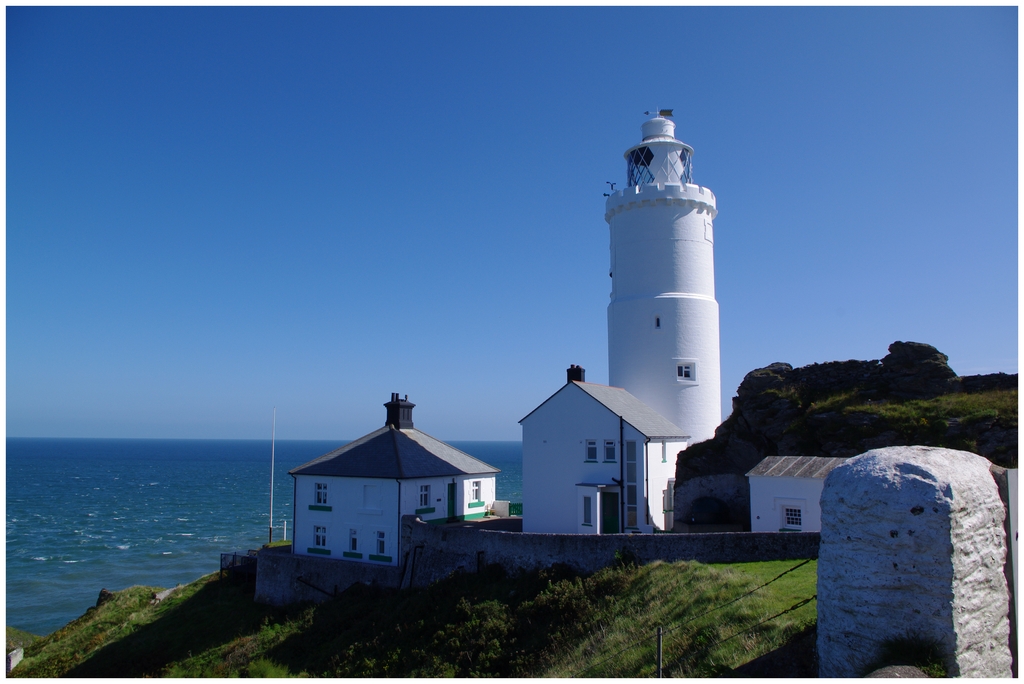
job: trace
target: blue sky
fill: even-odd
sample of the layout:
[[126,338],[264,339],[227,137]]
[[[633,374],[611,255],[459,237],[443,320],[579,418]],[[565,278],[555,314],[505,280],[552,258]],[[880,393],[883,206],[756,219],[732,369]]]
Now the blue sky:
[[607,382],[608,226],[603,220],[605,181],[624,182],[623,152],[638,141],[645,110],[674,107],[678,137],[695,148],[694,179],[717,194],[716,280],[721,316],[723,418],[745,373],[778,360],[794,364],[883,357],[893,340],[928,342],[945,352],[957,373],[1017,372],[1018,320],[1017,8],[7,8],[7,434],[14,436],[262,438],[276,406],[280,439],[352,439],[380,426],[391,391],[410,395],[418,428],[443,439],[519,439],[518,421],[563,384],[568,364],[582,364],[590,381]]

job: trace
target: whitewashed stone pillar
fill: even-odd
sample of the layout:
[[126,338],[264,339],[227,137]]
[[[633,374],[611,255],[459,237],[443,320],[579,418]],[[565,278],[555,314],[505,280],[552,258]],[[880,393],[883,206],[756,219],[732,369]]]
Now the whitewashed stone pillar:
[[911,446],[876,449],[846,461],[827,476],[821,498],[822,526],[818,565],[818,652],[820,677],[861,677],[876,658],[882,641],[906,635],[936,642],[945,654],[950,676],[1010,677],[1011,661],[1008,644],[1008,593],[1003,569],[1005,556],[1004,509],[986,459],[971,453],[941,448]]

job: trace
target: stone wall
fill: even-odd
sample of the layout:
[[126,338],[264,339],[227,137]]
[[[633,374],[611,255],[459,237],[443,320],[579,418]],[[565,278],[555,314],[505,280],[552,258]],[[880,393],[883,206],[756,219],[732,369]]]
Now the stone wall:
[[257,577],[254,601],[274,605],[287,605],[304,601],[321,602],[333,597],[355,583],[376,584],[397,588],[401,579],[401,569],[396,567],[346,561],[292,554],[290,547],[273,547],[262,549],[258,554]]
[[862,677],[886,640],[907,637],[936,643],[943,653],[950,676],[1007,677],[1011,674],[1008,617],[1008,593],[1004,567],[1006,556],[1004,521],[1006,514],[987,460],[971,453],[938,448],[915,446],[876,449],[851,459],[828,474],[821,499],[822,527],[818,569],[818,652],[821,677]]
[[616,552],[631,556],[639,562],[691,560],[706,563],[722,563],[817,558],[818,533],[726,533],[633,535],[625,534],[601,535],[541,534],[490,531],[433,526],[406,518],[411,546],[414,552],[406,584],[425,586],[455,571],[475,572],[487,564],[498,563],[510,571],[539,569],[560,562],[580,572],[588,573],[616,563]]
[[455,572],[475,572],[489,564],[499,564],[510,572],[539,569],[560,562],[586,574],[616,563],[616,554],[631,556],[639,562],[691,560],[707,563],[718,563],[817,558],[819,533],[707,533],[703,534],[607,535],[545,534],[492,531],[463,527],[430,525],[408,515],[402,522],[402,559],[398,568],[331,559],[292,555],[286,547],[263,549],[259,554],[255,601],[280,606],[302,601],[320,602],[331,598],[355,582],[393,587],[424,587]]

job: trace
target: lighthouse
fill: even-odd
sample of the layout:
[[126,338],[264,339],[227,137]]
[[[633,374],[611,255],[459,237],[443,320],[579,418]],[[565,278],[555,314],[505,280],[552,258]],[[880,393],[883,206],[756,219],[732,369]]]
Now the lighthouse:
[[605,217],[610,229],[610,263],[611,289],[608,317],[609,385],[623,388],[683,430],[691,444],[711,438],[721,421],[719,314],[714,282],[714,220],[717,214],[716,199],[710,189],[692,183],[692,147],[676,139],[674,121],[659,115],[641,124],[642,141],[625,152],[627,179],[625,189],[611,192],[607,200]]

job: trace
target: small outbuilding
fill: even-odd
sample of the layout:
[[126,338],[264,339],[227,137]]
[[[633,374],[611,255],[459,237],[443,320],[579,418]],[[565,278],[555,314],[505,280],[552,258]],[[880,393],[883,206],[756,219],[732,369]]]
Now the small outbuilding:
[[403,515],[417,515],[424,521],[434,523],[481,518],[492,508],[496,493],[495,475],[499,470],[413,427],[412,410],[415,404],[392,393],[384,427],[290,471],[294,479],[294,532],[293,549],[295,554],[322,556],[357,562],[397,565],[401,557],[400,523]]
[[821,515],[820,500],[825,478],[834,468],[847,460],[846,458],[794,456],[774,456],[765,458],[746,474],[750,490],[751,532],[780,531],[821,531]]
[[567,383],[520,421],[523,432],[523,532],[599,534],[672,530],[676,455],[687,446],[688,437],[679,428],[624,389],[584,382],[584,369],[574,365],[567,370]]

